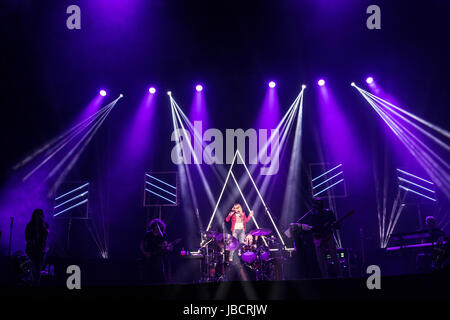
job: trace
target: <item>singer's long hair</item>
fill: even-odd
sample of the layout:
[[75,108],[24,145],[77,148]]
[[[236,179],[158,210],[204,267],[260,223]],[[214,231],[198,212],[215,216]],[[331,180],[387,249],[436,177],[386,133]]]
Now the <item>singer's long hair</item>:
[[41,209],[35,209],[33,212],[31,219],[29,223],[34,226],[38,224],[39,220],[39,216],[43,216],[44,214],[43,210]]

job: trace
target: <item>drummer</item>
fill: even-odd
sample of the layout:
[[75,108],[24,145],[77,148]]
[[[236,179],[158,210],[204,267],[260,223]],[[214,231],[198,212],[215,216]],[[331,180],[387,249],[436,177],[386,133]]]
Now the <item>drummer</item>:
[[246,235],[245,239],[243,244],[249,248],[256,249],[261,241],[259,236],[254,236],[250,233]]
[[256,241],[254,241],[254,237],[251,234],[247,234],[244,241],[243,245],[247,247],[252,247],[252,248],[256,247]]

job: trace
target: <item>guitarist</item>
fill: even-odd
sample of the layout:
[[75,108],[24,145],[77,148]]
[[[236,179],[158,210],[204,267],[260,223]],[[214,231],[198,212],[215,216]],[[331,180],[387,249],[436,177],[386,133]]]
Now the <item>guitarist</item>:
[[173,245],[168,243],[167,239],[167,234],[165,233],[166,227],[165,223],[162,220],[155,218],[148,223],[147,231],[141,243],[140,247],[141,251],[145,257],[145,266],[144,277],[146,282],[155,283],[163,283],[167,281],[166,258],[165,254],[173,250]]
[[337,250],[333,235],[334,228],[337,228],[336,224],[336,219],[334,213],[329,209],[324,209],[324,201],[320,198],[313,199],[313,209],[311,213],[311,224],[317,260],[323,278],[328,278],[327,260],[326,255],[329,254],[337,269],[338,278],[342,276],[342,273],[339,262],[337,258]]
[[38,286],[40,282],[40,275],[44,262],[45,255],[46,249],[46,245],[49,232],[49,225],[44,220],[44,213],[42,209],[34,209],[30,222],[26,226],[25,232],[26,248],[26,252],[33,264],[33,277],[34,285]]

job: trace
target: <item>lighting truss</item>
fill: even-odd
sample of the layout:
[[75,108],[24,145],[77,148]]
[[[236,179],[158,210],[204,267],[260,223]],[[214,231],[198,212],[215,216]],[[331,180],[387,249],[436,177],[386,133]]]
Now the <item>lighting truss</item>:
[[62,185],[59,191],[62,191],[60,195],[56,196],[54,200],[53,217],[63,218],[88,219],[89,182],[83,183],[75,183],[69,182]]
[[144,190],[144,207],[165,206],[178,206],[178,180],[176,172],[159,172],[151,173],[145,173]]

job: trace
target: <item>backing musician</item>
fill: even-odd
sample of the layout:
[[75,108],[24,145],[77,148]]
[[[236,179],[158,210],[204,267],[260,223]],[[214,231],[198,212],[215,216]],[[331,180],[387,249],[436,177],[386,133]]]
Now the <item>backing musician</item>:
[[434,270],[438,270],[444,267],[446,263],[445,262],[448,257],[448,251],[449,246],[445,242],[445,232],[438,227],[437,222],[434,216],[427,216],[425,220],[426,229],[424,231],[428,231],[428,236],[422,239],[421,243],[433,243],[431,250],[425,250],[422,252],[417,254],[416,259],[416,265],[417,271],[422,272],[430,272]]
[[342,272],[340,266],[337,256],[337,250],[333,235],[336,219],[334,213],[329,209],[324,209],[324,201],[320,198],[313,199],[313,208],[311,214],[311,225],[313,234],[313,238],[315,246],[316,255],[320,270],[323,278],[328,278],[327,255],[328,253],[330,255],[332,260],[337,268],[337,273],[340,278]]
[[44,213],[42,209],[34,209],[30,222],[26,226],[25,232],[26,248],[26,252],[33,264],[33,270],[32,270],[34,285],[39,285],[41,272],[44,262],[46,249],[46,245],[49,232],[49,225],[44,220]]
[[438,228],[436,220],[434,216],[427,216],[425,220],[426,229],[429,233],[430,235],[428,241],[434,242],[438,242],[436,241],[441,240],[445,237],[445,232]]
[[166,253],[173,250],[173,245],[168,244],[165,224],[162,220],[155,218],[148,223],[147,230],[143,240],[141,242],[140,248],[145,257],[145,268],[144,275],[145,281],[153,283],[162,283],[167,281],[166,266],[167,264]]

